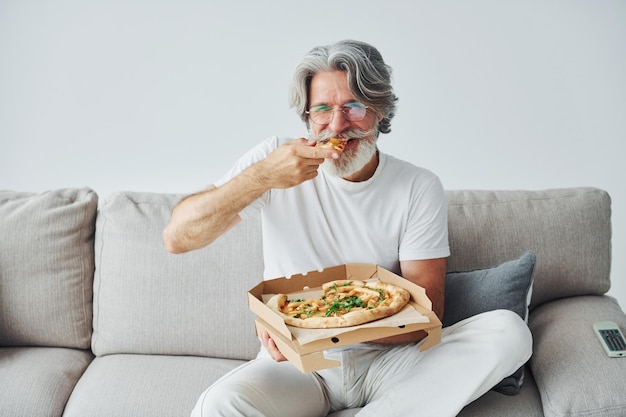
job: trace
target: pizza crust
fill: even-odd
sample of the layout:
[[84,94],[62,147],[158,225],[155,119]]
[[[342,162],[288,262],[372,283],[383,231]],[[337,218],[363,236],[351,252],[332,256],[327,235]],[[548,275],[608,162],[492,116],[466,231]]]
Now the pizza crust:
[[[380,281],[371,283],[355,280],[342,280],[328,282],[322,286],[322,295],[317,299],[297,300],[290,300],[286,294],[276,294],[267,303],[268,307],[284,319],[285,323],[292,326],[304,328],[319,329],[351,327],[391,316],[402,310],[410,300],[410,293],[405,289]],[[322,304],[321,309],[328,308],[329,304],[323,297],[325,293],[331,300],[334,292],[351,293],[354,297],[358,296],[361,300],[359,304],[367,304],[363,306],[351,307],[348,311],[329,314],[319,313],[306,317],[303,313],[296,317],[288,303],[292,301],[292,305],[297,303]],[[383,301],[376,300],[384,291]]]

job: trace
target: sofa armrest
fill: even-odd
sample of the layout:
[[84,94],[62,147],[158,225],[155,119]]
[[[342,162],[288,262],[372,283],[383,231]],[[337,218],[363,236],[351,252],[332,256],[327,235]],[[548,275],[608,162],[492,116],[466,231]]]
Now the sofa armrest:
[[606,417],[626,415],[626,358],[608,358],[592,329],[593,323],[602,320],[610,320],[616,322],[622,329],[626,329],[626,316],[614,299],[608,296],[579,296],[549,302],[533,310],[529,318],[529,323],[534,339],[534,352],[529,364],[540,392],[545,416],[601,416]]

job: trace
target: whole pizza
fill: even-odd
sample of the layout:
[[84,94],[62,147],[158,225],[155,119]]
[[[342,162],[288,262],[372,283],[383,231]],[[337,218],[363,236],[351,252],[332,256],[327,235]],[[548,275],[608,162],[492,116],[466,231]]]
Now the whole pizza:
[[390,316],[402,310],[410,299],[410,292],[400,287],[380,281],[372,282],[366,282],[358,280],[337,280],[323,284],[320,298],[291,299],[285,294],[274,295],[267,303],[269,307],[283,318],[286,324],[303,328],[335,328],[355,326]]

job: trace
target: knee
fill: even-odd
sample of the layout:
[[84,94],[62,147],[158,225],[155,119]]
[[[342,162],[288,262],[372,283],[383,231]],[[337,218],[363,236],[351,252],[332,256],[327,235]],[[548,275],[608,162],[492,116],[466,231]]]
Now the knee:
[[200,395],[194,408],[191,414],[191,417],[205,417],[210,415],[211,411],[220,416],[221,403],[220,398],[228,402],[228,392],[221,393],[219,388],[210,387]]
[[489,330],[491,342],[498,351],[510,354],[518,353],[516,356],[528,359],[532,352],[532,335],[528,326],[524,320],[517,314],[509,310],[495,310],[484,314],[485,316],[483,319]]

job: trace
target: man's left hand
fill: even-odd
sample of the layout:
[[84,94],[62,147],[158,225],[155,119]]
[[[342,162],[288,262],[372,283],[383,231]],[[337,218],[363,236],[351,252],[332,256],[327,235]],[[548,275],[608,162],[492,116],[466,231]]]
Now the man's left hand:
[[287,361],[287,358],[282,354],[278,348],[275,343],[267,332],[262,332],[260,336],[261,342],[267,351],[273,359],[277,362]]

